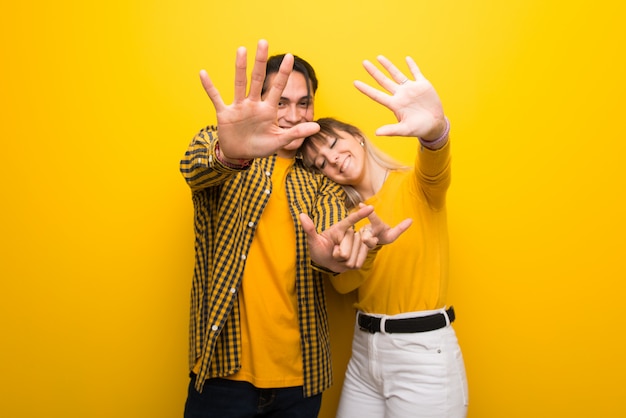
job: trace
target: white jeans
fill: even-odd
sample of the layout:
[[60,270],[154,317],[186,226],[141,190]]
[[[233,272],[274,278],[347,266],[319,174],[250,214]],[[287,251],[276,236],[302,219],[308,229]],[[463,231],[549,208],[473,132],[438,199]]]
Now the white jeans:
[[[454,329],[449,326],[434,331],[418,333],[398,333],[390,334],[378,332],[373,334],[359,329],[357,323],[353,339],[352,356],[348,365],[337,414],[337,418],[453,418],[466,417],[468,401],[467,381],[463,359]],[[441,310],[386,316],[385,320],[405,317],[420,316],[445,311]]]

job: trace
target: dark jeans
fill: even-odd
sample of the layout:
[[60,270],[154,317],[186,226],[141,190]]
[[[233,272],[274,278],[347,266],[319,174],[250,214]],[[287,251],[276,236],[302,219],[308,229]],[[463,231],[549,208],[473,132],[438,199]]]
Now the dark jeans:
[[192,375],[188,391],[188,395],[185,406],[184,418],[244,418],[263,417],[286,418],[317,418],[321,405],[321,394],[307,398],[303,397],[303,387],[294,387],[270,389],[260,389],[247,382],[243,382],[224,379],[209,379],[205,383],[201,394],[194,388],[196,375]]

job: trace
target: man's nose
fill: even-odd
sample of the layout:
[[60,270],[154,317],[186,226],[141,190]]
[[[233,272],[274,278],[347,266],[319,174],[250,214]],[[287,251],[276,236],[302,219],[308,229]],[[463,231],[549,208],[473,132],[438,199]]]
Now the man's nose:
[[284,116],[287,121],[294,123],[300,123],[303,117],[303,113],[301,109],[296,105],[290,105],[286,110],[285,116]]

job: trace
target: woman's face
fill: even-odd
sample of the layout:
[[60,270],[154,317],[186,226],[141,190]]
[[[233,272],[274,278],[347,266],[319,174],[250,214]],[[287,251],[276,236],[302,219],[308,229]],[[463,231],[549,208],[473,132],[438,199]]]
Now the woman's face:
[[332,180],[339,184],[346,185],[357,185],[361,180],[363,176],[365,168],[366,156],[361,138],[356,137],[348,133],[340,131],[338,136],[325,135],[321,135],[310,141],[305,147],[303,151],[303,156],[305,164],[315,168]]

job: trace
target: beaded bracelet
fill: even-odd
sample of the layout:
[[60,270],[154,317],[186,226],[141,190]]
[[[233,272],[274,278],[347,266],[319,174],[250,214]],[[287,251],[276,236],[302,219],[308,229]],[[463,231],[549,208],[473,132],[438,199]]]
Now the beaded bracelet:
[[236,164],[226,161],[220,151],[219,144],[219,142],[216,142],[215,147],[215,152],[217,160],[226,167],[234,169],[242,169],[246,168],[251,165],[251,160],[241,159],[238,160],[240,164]]
[[446,122],[446,127],[442,135],[436,139],[432,141],[428,141],[421,139],[423,138],[418,138],[422,146],[432,150],[436,150],[442,148],[445,144],[447,140],[449,134],[450,128],[450,123],[447,117],[443,116]]

